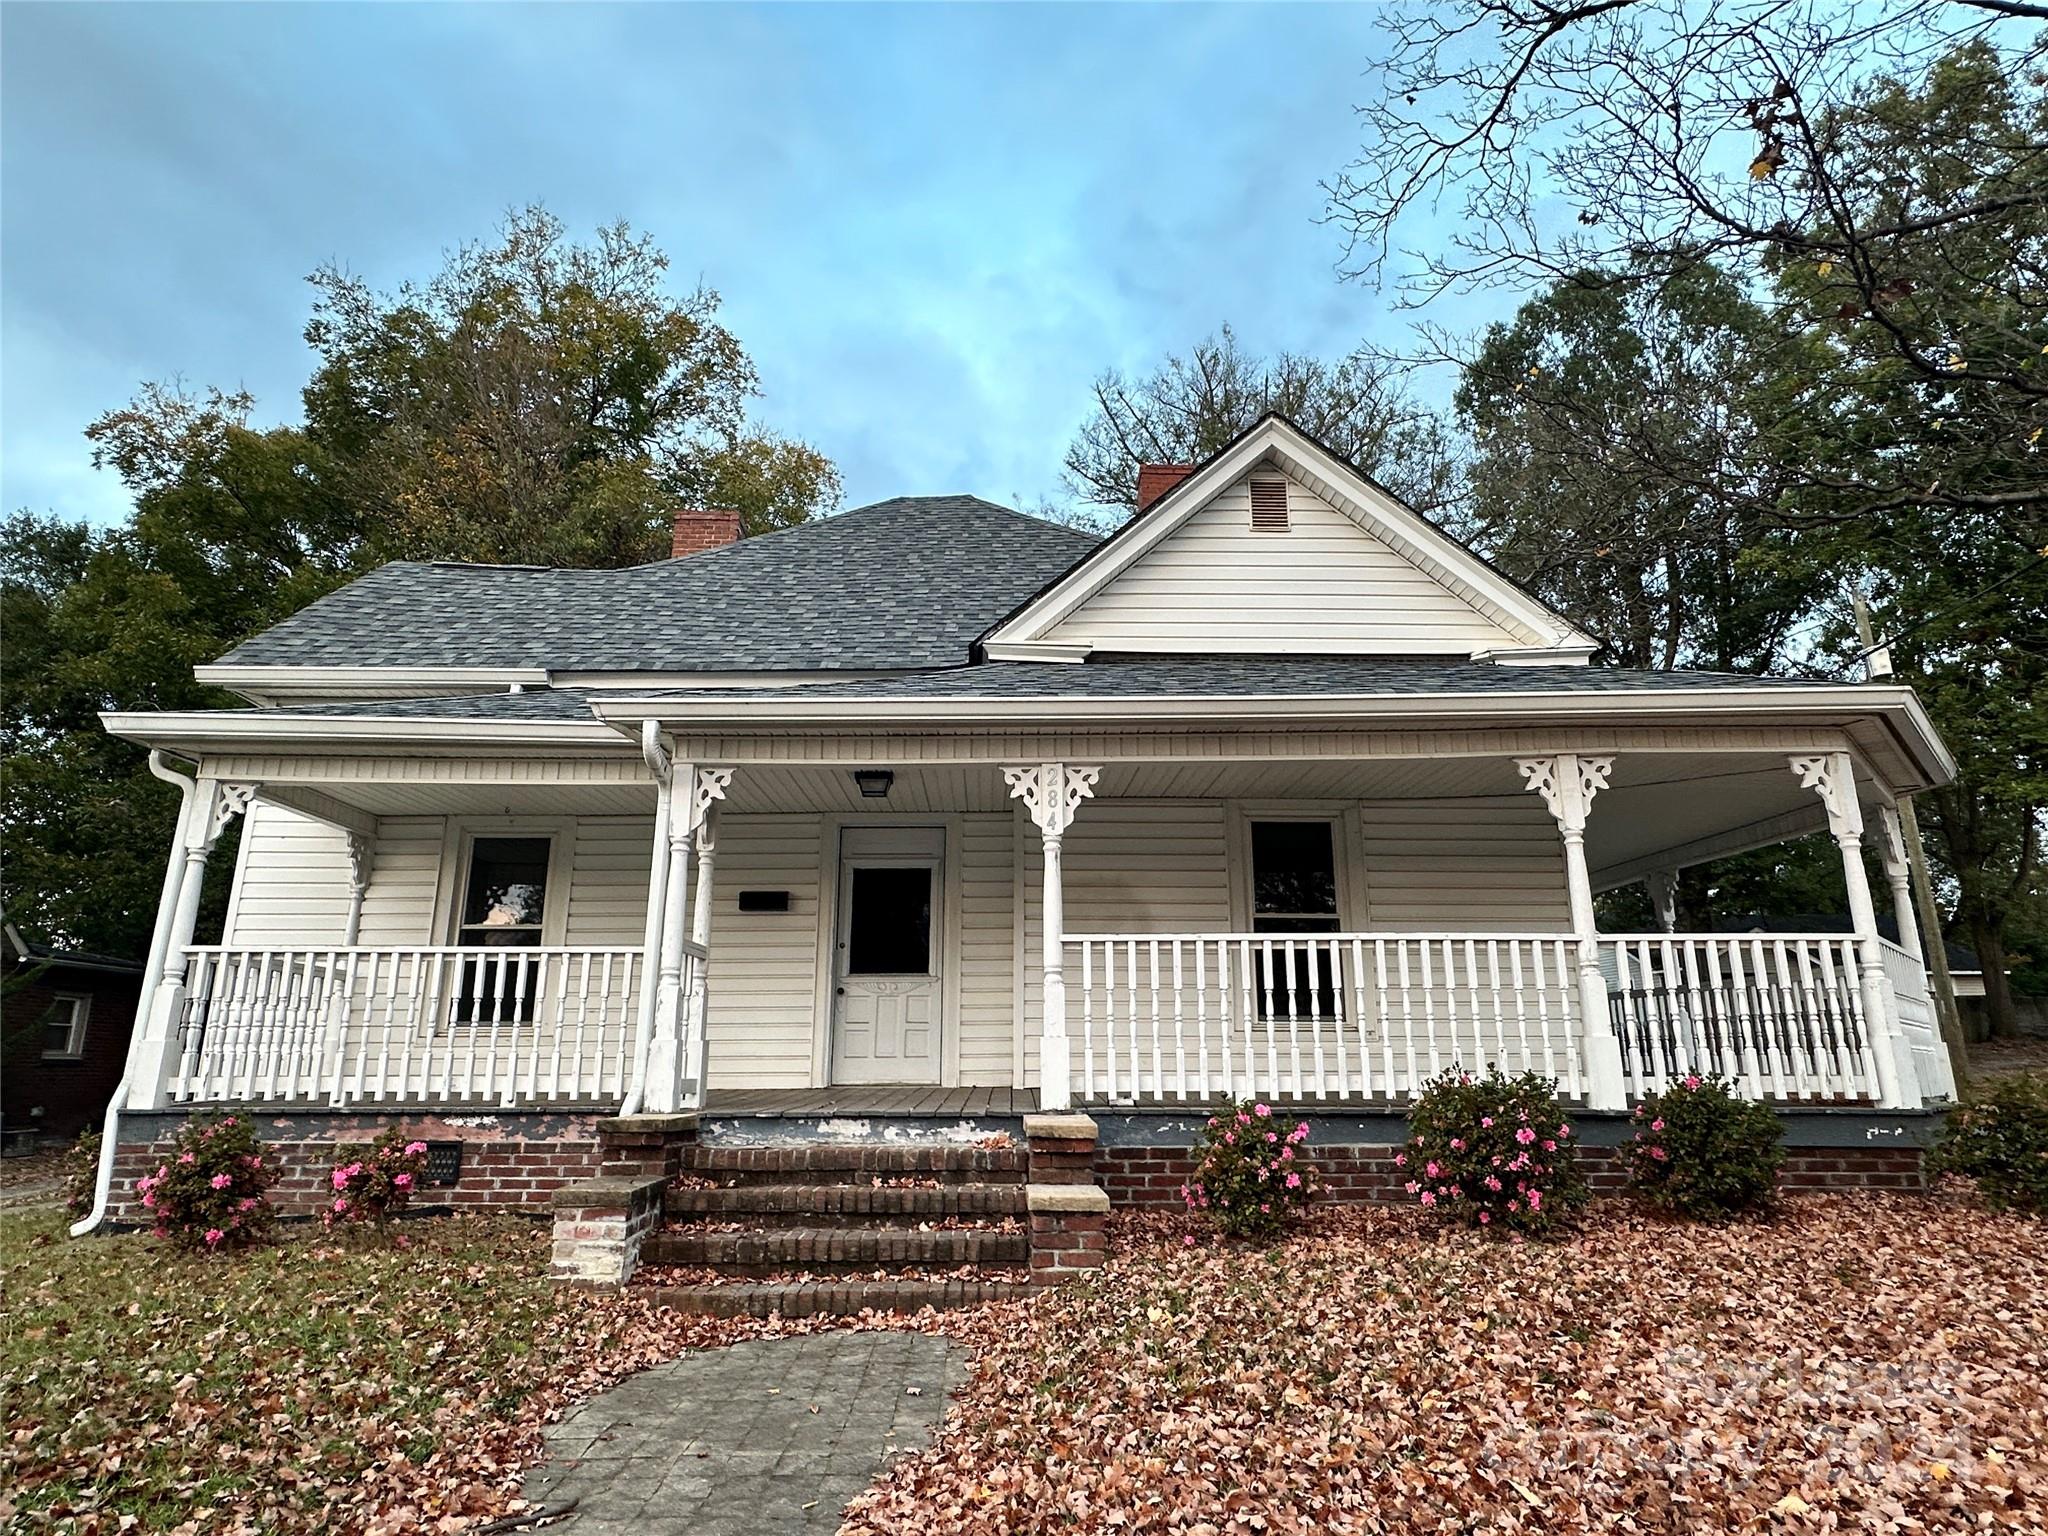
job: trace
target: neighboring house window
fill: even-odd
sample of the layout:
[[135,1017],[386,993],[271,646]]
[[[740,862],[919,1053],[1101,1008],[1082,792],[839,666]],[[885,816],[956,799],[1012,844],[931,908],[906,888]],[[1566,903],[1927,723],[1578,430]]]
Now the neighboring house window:
[[[1327,820],[1254,821],[1249,824],[1252,859],[1251,903],[1253,932],[1269,934],[1327,933],[1341,930],[1333,823]],[[1260,1013],[1286,1015],[1290,1010],[1295,1017],[1333,1016],[1335,1009],[1334,979],[1326,957],[1304,948],[1294,955],[1291,990],[1288,958],[1277,950],[1272,960],[1273,974],[1269,979],[1263,952],[1259,960]]]
[[90,1000],[85,995],[58,995],[43,1016],[43,1059],[76,1060],[82,1056]]
[[[552,841],[546,836],[478,836],[472,840],[460,905],[457,943],[464,947],[503,950],[535,949],[543,943],[543,927]],[[541,976],[537,958],[510,954],[464,962],[455,1018],[460,1022],[525,1022],[534,1019]]]

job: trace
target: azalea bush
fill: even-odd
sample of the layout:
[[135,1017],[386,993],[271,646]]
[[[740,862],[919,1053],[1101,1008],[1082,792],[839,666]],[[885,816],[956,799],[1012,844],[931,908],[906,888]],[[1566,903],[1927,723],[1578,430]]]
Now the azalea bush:
[[1504,1076],[1494,1067],[1483,1078],[1455,1069],[1427,1083],[1409,1111],[1409,1141],[1395,1159],[1407,1193],[1442,1217],[1517,1235],[1545,1233],[1585,1202],[1588,1193],[1571,1144],[1572,1128],[1558,1102],[1554,1082],[1537,1073]]
[[1961,1174],[1974,1180],[1981,1198],[1991,1207],[2037,1213],[2048,1212],[2048,1078],[2023,1074],[2001,1079],[1950,1112],[1941,1137],[1929,1160],[1930,1172]]
[[1195,1167],[1181,1194],[1189,1209],[1209,1216],[1227,1233],[1239,1237],[1271,1238],[1315,1196],[1321,1184],[1316,1170],[1303,1154],[1310,1130],[1305,1121],[1289,1126],[1265,1103],[1248,1099],[1222,1114],[1209,1117],[1194,1151]]
[[1777,1115],[1765,1104],[1737,1096],[1724,1078],[1689,1076],[1676,1085],[1643,1101],[1634,1112],[1632,1136],[1624,1151],[1632,1189],[1653,1207],[1692,1219],[1720,1219],[1767,1205],[1775,1194],[1777,1176],[1785,1158]]
[[323,1219],[331,1226],[340,1223],[364,1223],[381,1229],[394,1213],[403,1208],[424,1179],[427,1163],[427,1143],[409,1137],[395,1125],[385,1130],[369,1148],[345,1155],[329,1175],[332,1197]]
[[169,1157],[136,1183],[143,1207],[151,1213],[153,1234],[188,1247],[210,1249],[243,1247],[266,1236],[276,1216],[266,1195],[279,1173],[264,1157],[251,1124],[243,1117],[192,1116],[182,1127]]

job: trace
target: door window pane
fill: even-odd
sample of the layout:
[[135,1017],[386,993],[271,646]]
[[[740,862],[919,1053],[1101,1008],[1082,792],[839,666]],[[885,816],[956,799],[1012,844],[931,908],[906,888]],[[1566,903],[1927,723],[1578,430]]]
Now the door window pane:
[[927,868],[856,867],[852,870],[848,924],[847,975],[924,975],[930,970],[933,870]]

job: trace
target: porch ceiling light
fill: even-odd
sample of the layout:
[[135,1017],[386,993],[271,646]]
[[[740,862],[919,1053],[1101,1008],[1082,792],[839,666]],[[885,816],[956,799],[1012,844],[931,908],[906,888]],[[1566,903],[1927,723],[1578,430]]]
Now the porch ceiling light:
[[885,769],[856,770],[852,775],[863,798],[885,798],[889,795],[894,779],[893,771]]

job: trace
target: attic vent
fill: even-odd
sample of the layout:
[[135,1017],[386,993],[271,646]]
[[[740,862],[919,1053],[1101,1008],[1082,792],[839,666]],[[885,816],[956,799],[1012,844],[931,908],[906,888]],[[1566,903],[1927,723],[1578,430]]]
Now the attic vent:
[[1254,478],[1250,483],[1250,529],[1259,532],[1286,532],[1289,528],[1289,518],[1286,480]]

